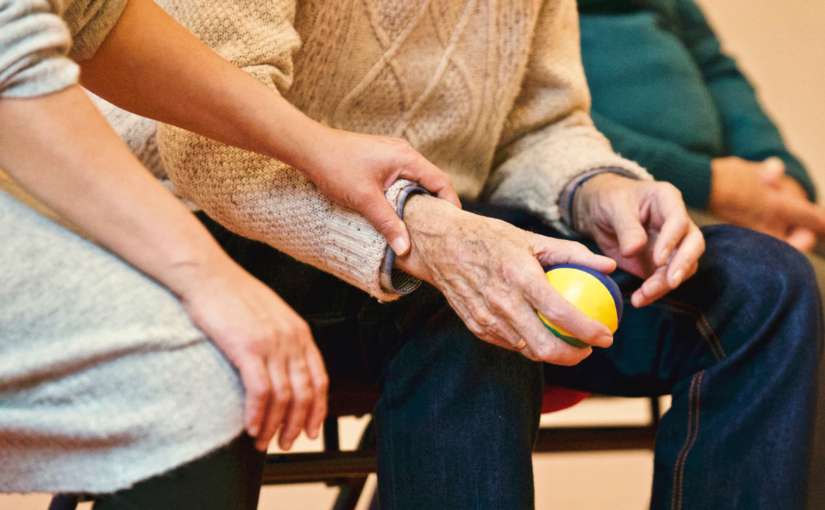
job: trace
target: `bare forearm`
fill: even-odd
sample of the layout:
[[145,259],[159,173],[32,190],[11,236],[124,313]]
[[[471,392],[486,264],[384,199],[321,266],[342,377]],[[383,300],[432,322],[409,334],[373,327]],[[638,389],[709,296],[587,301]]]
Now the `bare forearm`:
[[311,168],[314,164],[309,158],[323,147],[325,138],[331,130],[311,120],[276,93],[211,50],[150,0],[130,0],[123,14],[94,57],[82,64],[81,82],[86,87],[105,99],[128,111],[183,128],[224,143],[279,159],[299,169]]
[[187,279],[203,267],[229,267],[228,260],[205,230],[190,213],[137,162],[80,89],[76,86],[51,95],[34,98],[0,100],[0,165],[4,170],[39,199],[120,256],[177,293],[182,293],[188,284]]

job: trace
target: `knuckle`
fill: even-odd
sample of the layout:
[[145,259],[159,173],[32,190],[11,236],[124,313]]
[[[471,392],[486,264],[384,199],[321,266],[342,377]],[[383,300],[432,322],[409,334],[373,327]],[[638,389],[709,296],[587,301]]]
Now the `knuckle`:
[[534,348],[534,352],[537,357],[542,360],[555,363],[553,360],[558,356],[557,349],[549,342],[541,342],[538,346]]
[[293,403],[300,407],[306,407],[310,401],[312,393],[308,385],[303,388],[296,388],[292,399]]
[[286,386],[279,391],[275,391],[274,400],[275,404],[279,406],[285,406],[290,403],[293,397],[293,393],[291,388]]
[[325,374],[315,378],[315,390],[323,394],[327,393],[329,389],[329,377]]
[[482,308],[475,311],[474,318],[476,323],[484,330],[488,330],[492,328],[497,322],[497,318],[485,308]]
[[588,357],[592,352],[592,348],[584,348],[580,349],[576,348],[574,352],[573,348],[562,353],[552,363],[564,366],[575,366]]

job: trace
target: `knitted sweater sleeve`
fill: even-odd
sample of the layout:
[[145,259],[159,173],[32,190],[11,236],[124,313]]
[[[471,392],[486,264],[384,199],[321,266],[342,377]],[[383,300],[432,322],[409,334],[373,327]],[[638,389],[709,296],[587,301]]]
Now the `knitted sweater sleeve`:
[[813,182],[800,161],[789,152],[777,127],[761,107],[754,88],[738,67],[736,61],[722,51],[721,44],[700,8],[693,0],[678,0],[678,21],[681,37],[701,72],[722,121],[726,145],[729,155],[755,161],[760,161],[773,156],[781,158],[786,166],[786,173],[800,183],[812,201],[816,201],[816,192]]
[[[391,300],[401,295],[381,288],[380,270],[387,244],[381,235],[357,213],[334,204],[317,190],[315,186],[298,171],[276,160],[228,146],[172,126],[160,125],[157,134],[158,145],[166,172],[180,195],[198,206],[214,219],[237,234],[266,243],[300,260],[330,273],[382,300]],[[265,84],[275,93],[286,91],[292,82],[292,58],[301,43],[292,23],[295,15],[295,0],[162,0],[159,4],[214,50]],[[401,190],[410,183],[399,181],[387,191],[387,198],[394,206]]]
[[590,101],[580,54],[577,10],[575,0],[545,0],[534,33],[531,53],[520,92],[505,124],[496,156],[496,166],[484,193],[491,201],[524,208],[562,229],[558,204],[559,197],[568,182],[583,173],[602,168],[615,168],[643,179],[652,178],[640,166],[615,154],[606,138],[596,130],[589,115]]

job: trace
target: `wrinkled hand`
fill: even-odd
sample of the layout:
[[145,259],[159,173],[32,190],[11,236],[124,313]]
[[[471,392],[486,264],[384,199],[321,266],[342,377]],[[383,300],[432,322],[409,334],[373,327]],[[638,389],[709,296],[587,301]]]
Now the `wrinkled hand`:
[[825,235],[825,210],[809,201],[803,188],[792,178],[785,175],[785,165],[779,158],[770,158],[762,162],[753,162],[734,157],[713,159],[709,211],[726,222],[758,231],[786,241],[800,251],[808,251],[816,244],[817,236]]
[[321,191],[335,202],[358,212],[378,230],[398,255],[406,254],[410,246],[409,234],[404,223],[398,217],[394,209],[385,198],[385,191],[399,179],[406,179],[417,183],[430,192],[460,208],[460,201],[452,186],[450,177],[417,152],[408,142],[402,139],[360,134],[339,130],[327,129],[326,134],[313,152],[318,156],[313,163],[303,166],[307,177],[315,183]]
[[429,282],[441,290],[459,316],[473,333],[484,341],[513,350],[524,339],[527,345],[519,350],[528,358],[564,365],[576,364],[592,352],[591,348],[575,348],[554,336],[543,324],[536,313],[536,309],[550,320],[583,341],[594,346],[607,347],[612,344],[612,334],[606,326],[586,316],[560,295],[546,280],[542,266],[571,263],[584,265],[603,272],[609,272],[616,268],[612,260],[592,253],[579,243],[548,238],[521,230],[504,222],[461,211],[444,201],[426,196],[417,195],[410,198],[405,206],[404,216],[411,234],[413,248],[408,256],[396,258],[399,268]]
[[641,287],[631,296],[631,303],[636,307],[641,307],[656,301],[695,273],[698,267],[698,260],[705,248],[704,237],[689,217],[679,191],[669,183],[634,180],[614,174],[605,173],[586,181],[576,193],[574,207],[575,226],[580,232],[593,238],[604,253],[615,260],[619,267],[645,280]]
[[308,325],[283,300],[267,287],[236,266],[229,265],[219,272],[211,271],[205,275],[199,269],[184,279],[192,283],[180,297],[187,312],[192,320],[220,349],[233,366],[237,368],[246,391],[244,422],[246,431],[256,439],[256,447],[263,452],[280,428],[279,446],[288,451],[303,428],[311,439],[316,438],[326,415],[328,379],[322,358],[314,342]]

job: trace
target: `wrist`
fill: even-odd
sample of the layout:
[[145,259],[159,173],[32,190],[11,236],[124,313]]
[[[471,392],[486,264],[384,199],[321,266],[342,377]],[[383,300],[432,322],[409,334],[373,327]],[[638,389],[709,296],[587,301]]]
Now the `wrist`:
[[282,97],[276,94],[276,102],[273,114],[269,115],[271,128],[269,132],[267,147],[267,155],[289,165],[303,173],[309,178],[312,170],[321,167],[325,164],[324,158],[329,149],[335,130],[312,119]]
[[183,251],[170,258],[161,271],[158,271],[157,280],[183,301],[187,301],[205,292],[210,292],[218,282],[243,277],[244,270],[238,266],[213,242],[198,249],[190,242],[189,249]]
[[571,218],[571,226],[578,232],[584,235],[592,237],[593,213],[590,206],[594,197],[597,197],[603,189],[619,189],[631,182],[635,182],[634,180],[619,174],[613,173],[602,173],[591,178],[580,185],[576,190],[572,199]]
[[406,199],[403,211],[403,217],[411,238],[411,248],[406,256],[395,258],[394,266],[420,279],[431,282],[427,261],[429,252],[439,242],[450,237],[458,219],[457,215],[467,214],[446,201],[425,194],[415,194]]
[[722,206],[730,202],[730,197],[729,189],[726,178],[730,173],[734,172],[733,169],[727,168],[727,172],[725,166],[729,167],[732,158],[716,158],[711,161],[711,180],[710,191],[708,201],[708,210],[712,212],[717,210]]

